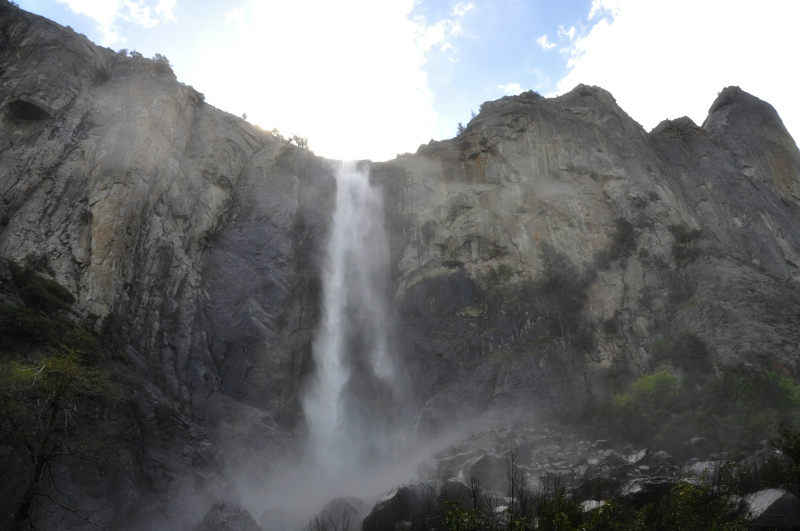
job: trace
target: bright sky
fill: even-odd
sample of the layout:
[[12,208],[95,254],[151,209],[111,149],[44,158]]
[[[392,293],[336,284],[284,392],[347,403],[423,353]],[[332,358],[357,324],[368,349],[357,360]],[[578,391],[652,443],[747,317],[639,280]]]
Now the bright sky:
[[17,0],[21,7],[59,22],[112,49],[134,49],[149,57],[159,52],[169,58],[179,79],[205,93],[207,102],[270,130],[275,126],[286,136],[294,133],[308,137],[310,148],[323,157],[389,159],[401,152],[414,152],[421,143],[454,136],[458,121],[466,124],[482,102],[532,89],[546,96],[562,94],[581,82],[610,90],[622,108],[649,131],[662,120],[687,115],[700,125],[719,90],[733,84],[772,104],[796,139],[800,139],[800,106],[797,102],[797,55],[800,50],[800,1],[672,0],[335,0]]

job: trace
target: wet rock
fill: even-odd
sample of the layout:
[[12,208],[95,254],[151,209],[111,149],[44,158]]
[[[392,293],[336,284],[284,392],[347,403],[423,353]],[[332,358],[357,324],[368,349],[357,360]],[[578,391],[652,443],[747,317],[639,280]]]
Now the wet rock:
[[686,477],[701,478],[711,482],[718,469],[719,465],[719,461],[697,461],[684,468],[683,473]]
[[748,530],[753,531],[800,531],[800,500],[791,494],[779,489],[766,489],[743,497],[748,507]]
[[218,502],[212,507],[201,522],[192,527],[192,531],[262,531],[262,529],[248,512],[244,509],[236,505],[225,502]]
[[422,514],[423,510],[434,500],[438,498],[441,486],[435,481],[416,485],[396,487],[387,494],[378,500],[372,510],[363,522],[363,531],[389,531],[394,530],[395,526],[405,521],[409,521],[415,516]]
[[649,503],[653,503],[663,496],[667,494],[674,483],[674,479],[667,477],[647,477],[629,480],[622,485],[620,492],[621,498],[636,508],[640,508]]
[[464,477],[475,477],[482,486],[490,490],[505,493],[508,487],[507,468],[506,457],[492,453],[488,453],[480,457],[475,458],[464,464]]
[[356,497],[348,497],[344,498],[336,498],[327,503],[323,508],[316,516],[318,521],[328,524],[328,529],[337,529],[342,530],[346,529],[355,530],[360,529],[363,521],[370,512],[370,506],[363,500]]
[[604,506],[607,503],[604,501],[591,500],[587,500],[581,503],[581,508],[584,513],[590,512]]

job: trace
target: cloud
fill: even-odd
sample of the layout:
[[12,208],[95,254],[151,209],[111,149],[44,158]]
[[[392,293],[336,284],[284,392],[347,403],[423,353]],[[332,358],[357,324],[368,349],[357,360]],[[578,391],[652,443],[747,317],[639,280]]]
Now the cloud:
[[452,53],[450,42],[462,29],[450,19],[427,25],[422,20],[410,19],[415,0],[383,0],[379,2],[312,0],[300,2],[267,2],[251,0],[225,15],[231,37],[203,48],[204,62],[215,66],[198,73],[191,83],[202,88],[209,103],[237,115],[247,112],[249,121],[266,129],[276,127],[285,136],[294,133],[307,137],[311,148],[319,155],[334,158],[370,158],[380,160],[392,159],[398,152],[415,151],[420,144],[435,136],[437,116],[424,67],[430,54]]
[[443,49],[448,44],[446,41],[449,37],[456,36],[463,34],[463,29],[459,23],[448,19],[443,19],[434,24],[426,27],[422,21],[417,21],[417,36],[416,40],[419,47],[424,51],[426,51],[436,46],[441,44]]
[[576,33],[576,29],[573,25],[569,30],[565,30],[563,26],[560,25],[558,30],[558,34],[560,38],[568,37],[571,41],[573,39]]
[[778,51],[800,50],[800,2],[762,2],[754,9],[752,4],[730,0],[720,2],[710,1],[687,4],[664,0],[639,1],[635,0],[594,0],[590,13],[597,20],[588,33],[574,41],[567,65],[571,70],[557,85],[556,95],[570,90],[580,83],[601,86],[612,93],[621,107],[648,130],[664,119],[688,116],[701,125],[718,92],[725,86],[736,85],[773,105],[796,140],[800,140],[800,106],[796,105],[795,83],[796,71],[787,64],[785,54]]
[[465,13],[475,8],[474,3],[465,4],[463,3],[459,3],[454,7],[453,14],[460,17],[464,17]]
[[73,12],[87,16],[95,20],[103,34],[102,45],[107,46],[115,42],[124,41],[120,34],[119,21],[131,22],[147,27],[151,27],[161,22],[175,21],[174,9],[177,0],[160,0],[156,3],[145,0],[55,0],[59,3],[67,5]]
[[498,85],[498,88],[502,90],[507,95],[516,95],[521,94],[522,90],[519,83],[512,83],[507,85]]
[[556,46],[556,44],[554,43],[549,43],[547,40],[547,35],[543,35],[543,36],[537,39],[536,40],[537,43],[541,45],[544,50],[547,50],[552,48]]
[[587,19],[592,20],[597,16],[607,16],[613,18],[618,14],[621,6],[621,0],[593,0],[590,9]]

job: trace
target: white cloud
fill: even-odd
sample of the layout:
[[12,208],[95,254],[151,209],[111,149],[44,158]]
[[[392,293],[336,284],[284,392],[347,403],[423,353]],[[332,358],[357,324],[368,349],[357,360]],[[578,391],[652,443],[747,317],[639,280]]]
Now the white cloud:
[[498,88],[502,90],[506,95],[516,95],[521,94],[522,90],[519,83],[512,83],[507,85],[498,85]]
[[147,27],[152,27],[160,22],[175,21],[174,10],[176,0],[160,0],[153,6],[153,1],[141,0],[55,0],[59,3],[67,5],[73,12],[88,16],[97,22],[100,30],[103,34],[102,45],[107,46],[115,42],[125,40],[120,36],[119,20],[130,22]]
[[588,20],[593,20],[595,16],[608,16],[612,18],[616,17],[620,9],[621,0],[593,0],[591,6],[588,16]]
[[460,17],[464,17],[465,13],[475,8],[474,3],[465,4],[463,3],[459,3],[454,7],[453,14]]
[[575,40],[568,64],[571,70],[557,85],[556,95],[570,90],[580,83],[601,86],[612,93],[621,107],[648,130],[664,119],[687,115],[700,125],[716,95],[725,86],[736,85],[773,105],[796,141],[800,140],[800,106],[796,105],[796,71],[787,62],[787,52],[800,49],[800,2],[761,2],[757,7],[734,0],[681,3],[670,0],[653,0],[646,2],[635,0],[594,0],[590,13],[600,19],[585,36]]
[[451,52],[448,40],[459,33],[460,27],[448,19],[429,26],[418,20],[409,19],[415,0],[383,0],[379,2],[312,0],[300,2],[268,2],[250,0],[241,8],[229,11],[225,18],[236,35],[204,49],[204,63],[215,66],[198,72],[191,82],[205,93],[208,102],[237,115],[246,112],[250,122],[268,129],[277,127],[285,137],[292,133],[308,137],[310,147],[319,155],[335,158],[370,158],[380,160],[392,159],[398,152],[415,151],[419,144],[435,136],[436,114],[433,109],[433,99],[423,67],[428,53]]
[[444,19],[430,26],[425,26],[422,21],[417,21],[417,35],[416,40],[419,47],[424,51],[426,51],[440,44],[446,45],[447,38],[463,34],[463,29],[459,23],[448,19]]
[[560,25],[558,30],[558,34],[560,38],[568,37],[571,41],[573,39],[576,33],[576,29],[573,25],[569,30],[565,30],[563,26]]
[[541,45],[544,50],[547,50],[552,48],[556,46],[556,44],[554,43],[549,43],[547,40],[547,35],[543,35],[543,36],[537,39],[536,40],[537,43]]

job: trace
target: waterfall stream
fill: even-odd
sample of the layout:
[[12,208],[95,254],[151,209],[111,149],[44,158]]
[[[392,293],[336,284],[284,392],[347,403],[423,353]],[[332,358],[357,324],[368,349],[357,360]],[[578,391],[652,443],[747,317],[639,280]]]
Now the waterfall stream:
[[390,312],[389,247],[384,224],[383,201],[380,192],[370,185],[368,172],[359,170],[355,162],[343,162],[336,176],[336,205],[323,275],[323,313],[313,344],[313,355],[316,366],[316,375],[303,400],[309,431],[309,451],[316,464],[333,472],[362,462],[383,443],[381,436],[387,425],[387,413],[394,402],[392,387],[393,368],[389,352]]

